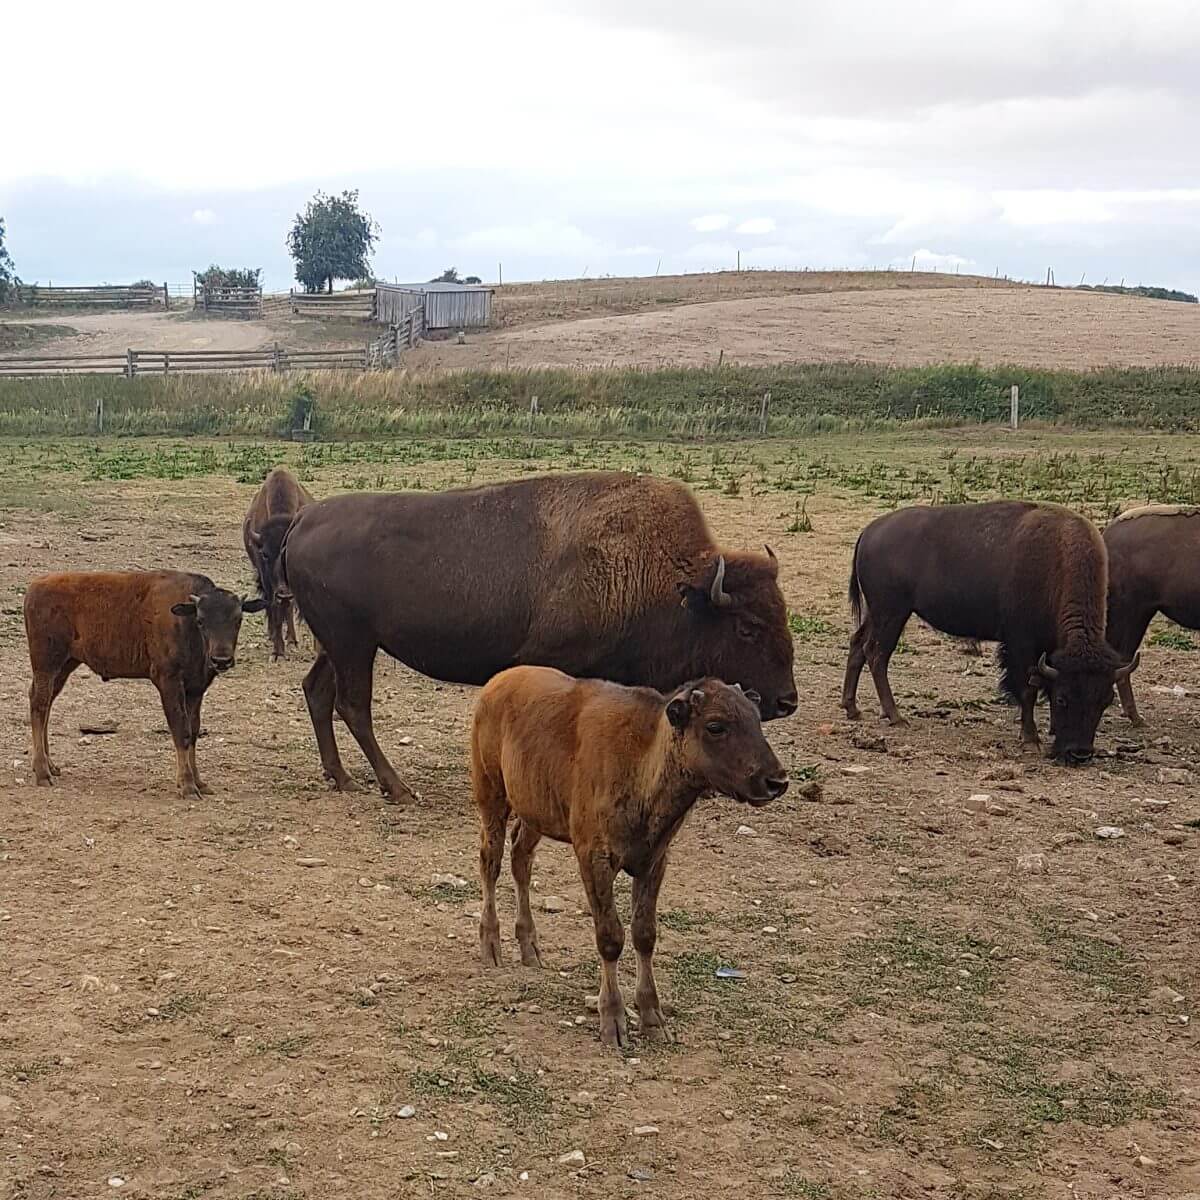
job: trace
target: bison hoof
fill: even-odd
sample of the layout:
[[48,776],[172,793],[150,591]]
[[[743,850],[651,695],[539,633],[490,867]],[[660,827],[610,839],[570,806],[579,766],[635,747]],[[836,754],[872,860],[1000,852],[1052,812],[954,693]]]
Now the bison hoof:
[[37,773],[35,776],[35,786],[51,786],[54,781],[53,776],[48,772],[43,773]]
[[1136,713],[1132,714],[1126,714],[1128,718],[1131,727],[1136,728],[1143,728],[1146,723],[1142,717]]
[[327,772],[325,777],[335,791],[346,793],[356,793],[362,790],[354,781],[352,778],[343,772],[339,775]]
[[481,934],[480,945],[481,963],[486,968],[502,966],[499,939],[496,935]]
[[845,712],[846,718],[851,721],[858,721],[861,717],[861,710],[855,705],[843,705]]
[[525,942],[520,947],[522,964],[529,967],[539,968],[544,968],[544,964],[540,955],[540,949],[535,943]]
[[202,795],[211,795],[213,791],[212,787],[205,783],[198,780],[196,782],[196,790]]
[[909,727],[909,721],[905,718],[897,713],[890,716],[885,715],[883,719],[894,728],[905,728]]
[[61,775],[61,768],[52,761],[48,761],[48,768],[51,775],[56,777]]
[[397,787],[381,786],[380,790],[384,803],[391,805],[403,805],[411,803],[416,799],[415,794],[402,784]]
[[201,792],[194,786],[189,786],[179,788],[179,796],[181,800],[193,802],[200,801],[202,798]]
[[629,1046],[629,1039],[625,1015],[622,1010],[618,1015],[609,1015],[601,1014],[601,1042],[605,1045],[623,1049]]

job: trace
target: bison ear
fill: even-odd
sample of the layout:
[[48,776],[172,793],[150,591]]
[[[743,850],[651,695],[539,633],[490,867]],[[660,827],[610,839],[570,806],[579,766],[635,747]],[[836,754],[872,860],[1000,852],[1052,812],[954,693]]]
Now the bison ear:
[[756,691],[752,689],[744,691],[744,694],[749,701],[757,707],[760,707],[762,702],[762,696]]
[[242,599],[241,604],[241,609],[243,613],[254,613],[262,611],[267,607],[267,603],[265,599],[260,597],[249,599]]
[[691,713],[691,706],[686,698],[677,696],[668,703],[666,713],[669,723],[678,730],[683,730],[688,724]]
[[263,541],[262,534],[256,530],[251,530],[249,534],[250,538],[254,545],[261,548]]
[[182,617],[195,617],[197,610],[195,602],[182,602],[172,606],[171,612],[175,615]]
[[700,580],[692,583],[679,583],[677,587],[682,599],[682,606],[696,612],[734,607],[735,600],[724,588],[724,581],[726,573],[726,563],[723,555],[718,555],[713,568],[706,568]]

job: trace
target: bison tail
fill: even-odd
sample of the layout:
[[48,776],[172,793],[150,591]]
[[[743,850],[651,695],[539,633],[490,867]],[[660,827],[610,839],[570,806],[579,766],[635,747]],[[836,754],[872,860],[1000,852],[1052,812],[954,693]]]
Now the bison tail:
[[848,586],[848,601],[855,620],[856,626],[861,625],[862,621],[864,599],[858,576],[858,559],[861,535],[855,546]]

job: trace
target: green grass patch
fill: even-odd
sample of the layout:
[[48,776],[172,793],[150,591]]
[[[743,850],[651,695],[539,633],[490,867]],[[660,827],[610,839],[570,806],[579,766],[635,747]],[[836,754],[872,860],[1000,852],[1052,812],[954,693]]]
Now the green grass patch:
[[788,626],[795,640],[804,642],[827,636],[834,632],[833,627],[829,622],[822,618],[807,614],[797,613],[788,613]]
[[1182,630],[1176,627],[1168,627],[1154,632],[1148,639],[1148,644],[1173,650],[1185,652],[1194,652],[1197,648],[1196,644],[1192,638]]
[[1034,928],[1049,951],[1051,960],[1057,967],[1075,978],[1086,989],[1107,998],[1121,1001],[1145,994],[1148,985],[1145,978],[1123,948],[1070,928],[1068,922],[1073,919],[1066,914],[1038,913],[1031,918]]

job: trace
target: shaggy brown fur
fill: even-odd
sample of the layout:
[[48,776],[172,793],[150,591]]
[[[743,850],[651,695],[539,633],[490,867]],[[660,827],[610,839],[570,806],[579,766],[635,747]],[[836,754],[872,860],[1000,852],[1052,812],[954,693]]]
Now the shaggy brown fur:
[[1077,763],[1092,757],[1095,732],[1116,681],[1136,664],[1124,666],[1105,640],[1108,555],[1092,523],[1057,505],[1001,501],[991,503],[908,508],[877,519],[862,532],[856,546],[849,587],[851,604],[859,623],[851,641],[842,702],[851,719],[859,716],[855,695],[863,665],[869,664],[885,717],[902,724],[887,677],[887,666],[907,619],[914,612],[935,628],[956,637],[1001,642],[1002,687],[1022,705],[1022,740],[1033,745],[1039,741],[1032,713],[1039,689],[1049,691],[1055,755]]
[[276,467],[270,471],[252,501],[243,523],[243,539],[246,552],[254,569],[259,592],[267,602],[268,631],[272,642],[272,660],[284,658],[284,627],[289,645],[297,645],[292,609],[292,599],[280,572],[280,560],[287,529],[300,509],[313,502],[313,497],[286,467]]
[[481,822],[480,868],[483,896],[480,938],[484,966],[501,964],[495,894],[508,822],[513,817],[512,862],[518,909],[516,932],[524,964],[542,966],[528,892],[534,852],[542,836],[572,844],[592,912],[602,967],[600,1001],[601,1037],[607,1044],[626,1045],[628,1038],[617,969],[625,935],[613,902],[613,879],[622,869],[633,877],[633,937],[638,956],[637,1005],[643,1035],[666,1033],[653,973],[657,900],[671,842],[696,800],[705,793],[721,793],[754,805],[762,805],[784,793],[789,781],[764,737],[754,697],[712,678],[686,685],[669,698],[651,689],[631,689],[595,680],[579,681],[547,667],[517,667],[497,675],[482,691],[476,708],[471,741],[472,787]]
[[371,714],[373,663],[379,648],[424,674],[446,681],[481,684],[506,667],[523,663],[553,666],[575,675],[668,689],[705,674],[737,682],[760,693],[764,718],[788,715],[797,706],[792,643],[774,555],[721,550],[717,545],[690,490],[678,483],[627,472],[554,475],[434,494],[343,495],[305,507],[288,532],[284,553],[285,577],[322,651],[303,683],[326,777],[342,790],[352,787],[334,741],[332,715],[336,707],[371,763],[385,797],[398,800],[410,795],[374,739]]
[[194,799],[207,789],[198,776],[195,754],[203,695],[217,674],[233,666],[242,613],[262,610],[263,600],[244,601],[200,575],[169,571],[68,573],[45,576],[31,581],[24,598],[24,616],[33,676],[30,697],[34,773],[37,785],[49,784],[59,771],[49,757],[48,724],[51,706],[72,672],[82,663],[105,681],[116,678],[150,679],[158,689],[177,753],[177,783],[181,798]]
[[[1103,536],[1109,556],[1108,640],[1120,657],[1128,659],[1135,655],[1155,614],[1161,612],[1176,623],[1190,629],[1200,629],[1200,521],[1193,520],[1200,510],[1183,506],[1153,505],[1127,511],[1105,528]],[[1142,723],[1128,676],[1117,683],[1123,711],[1136,726]]]

